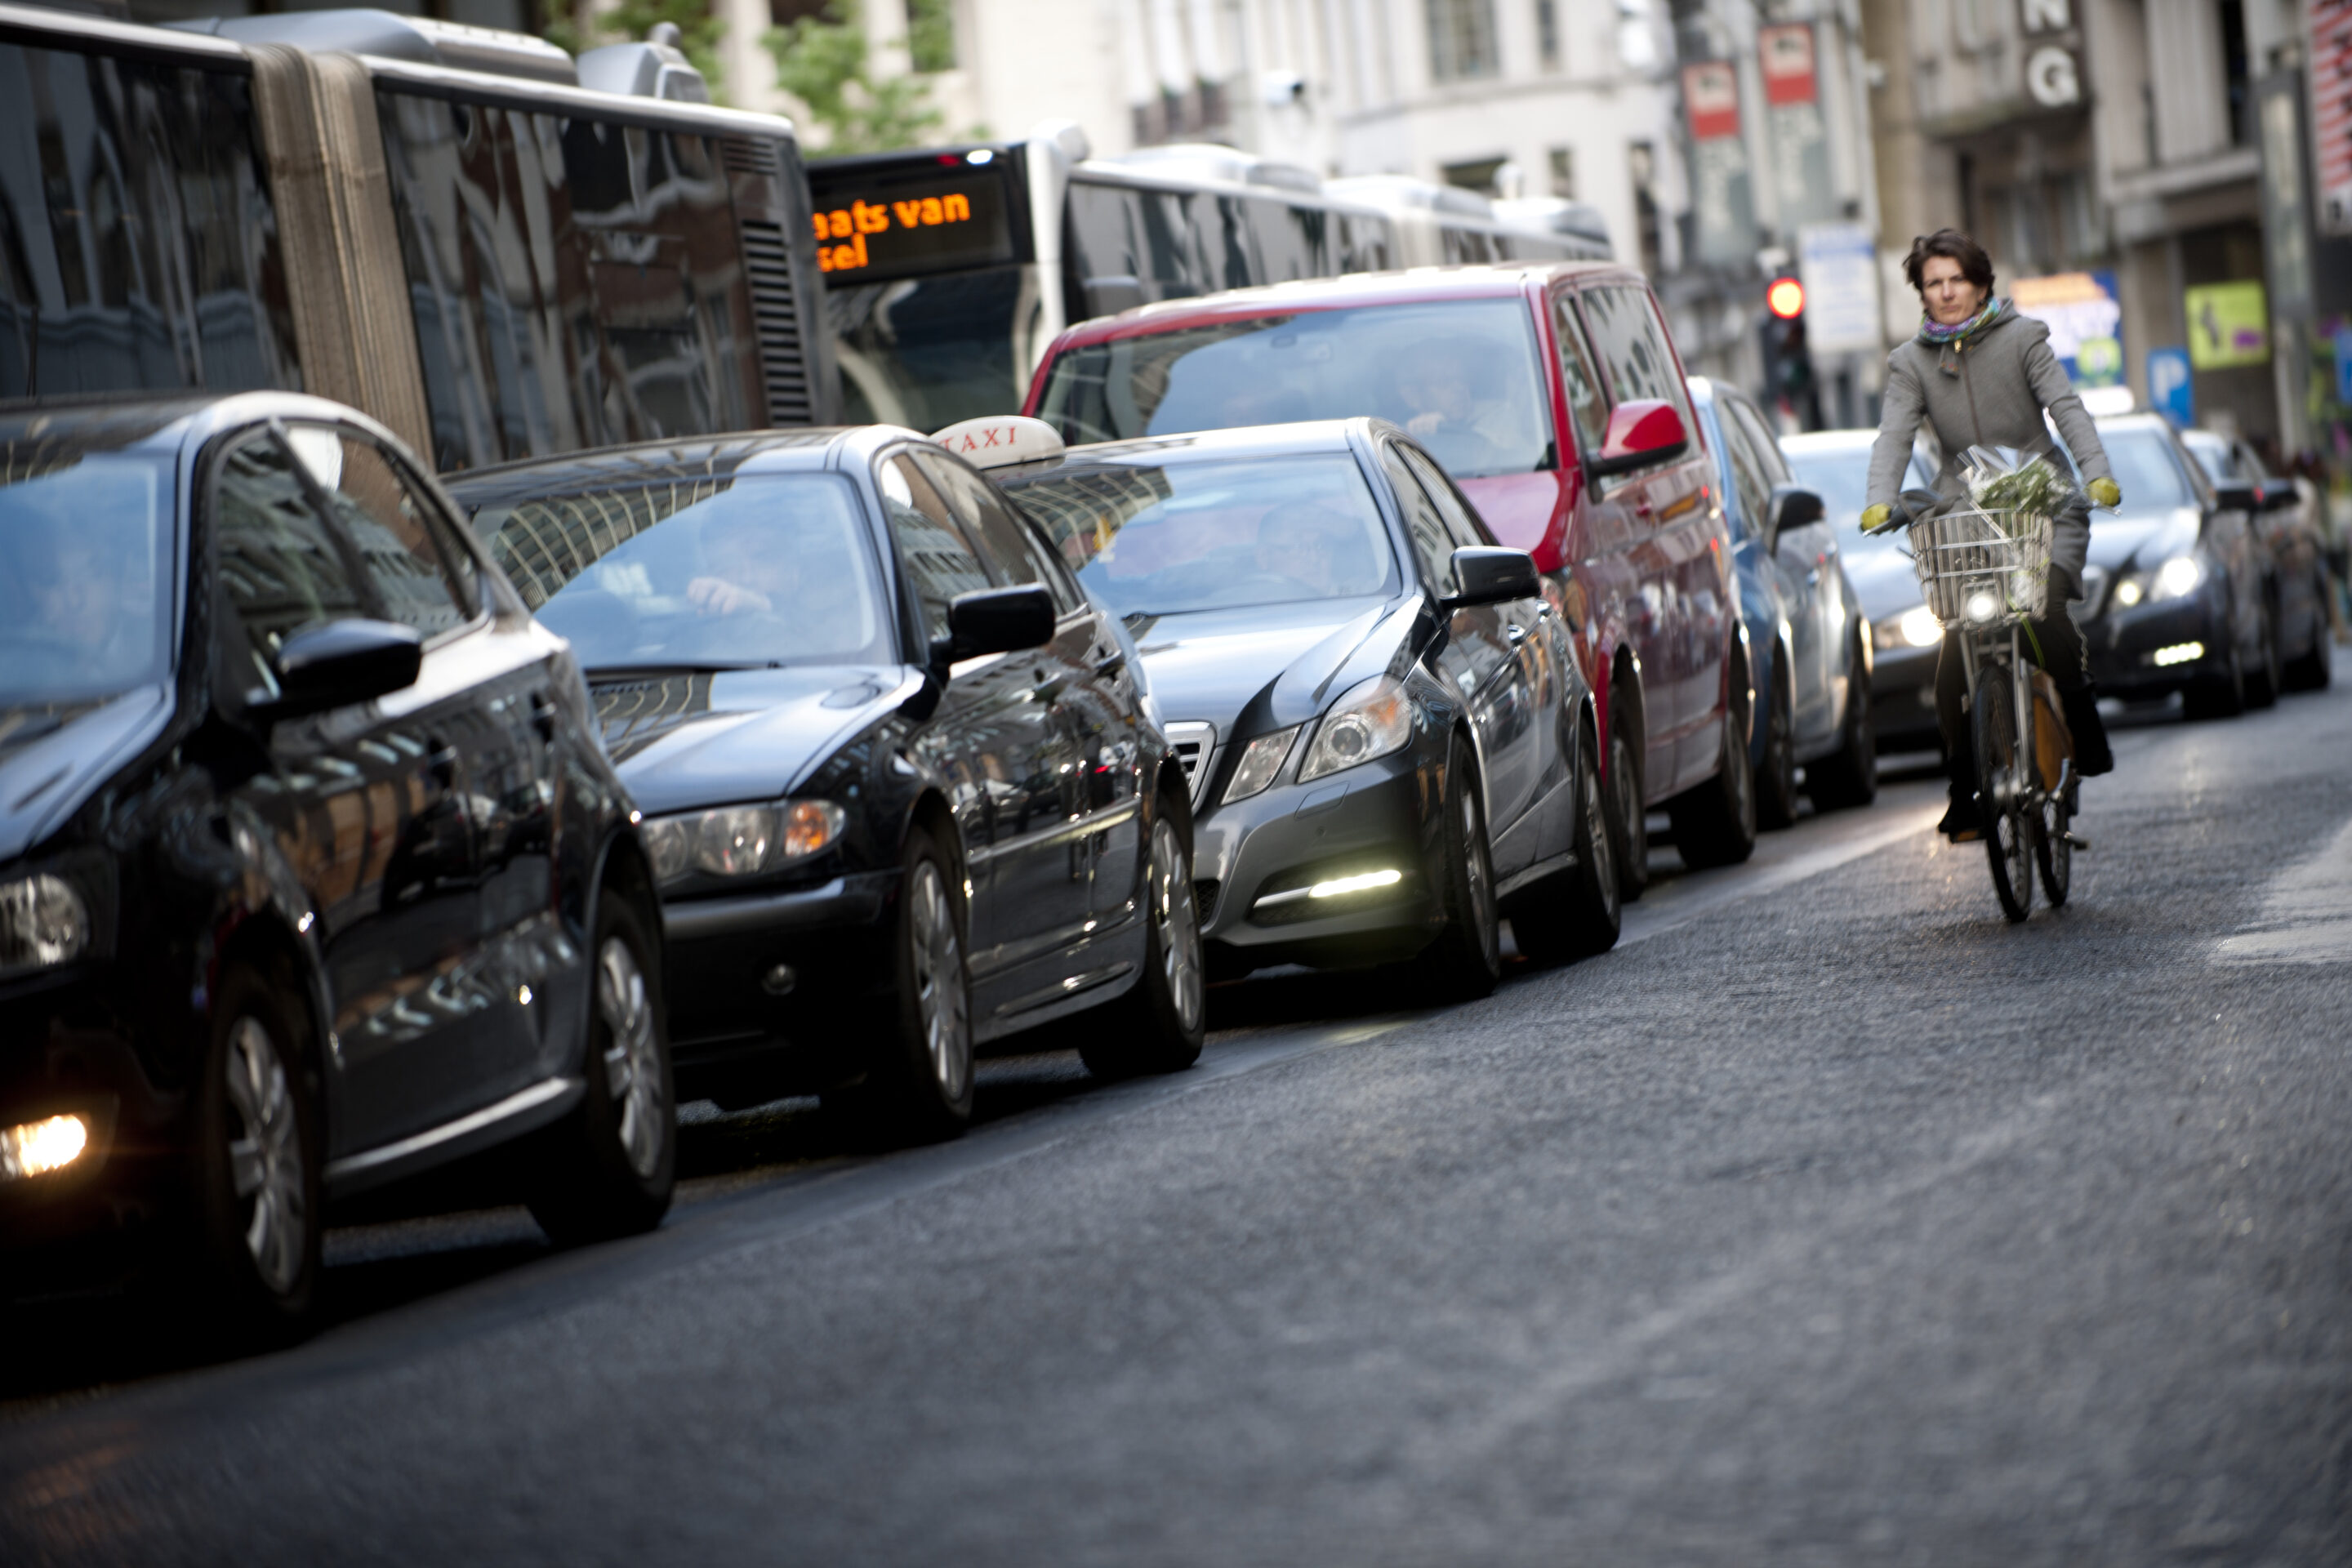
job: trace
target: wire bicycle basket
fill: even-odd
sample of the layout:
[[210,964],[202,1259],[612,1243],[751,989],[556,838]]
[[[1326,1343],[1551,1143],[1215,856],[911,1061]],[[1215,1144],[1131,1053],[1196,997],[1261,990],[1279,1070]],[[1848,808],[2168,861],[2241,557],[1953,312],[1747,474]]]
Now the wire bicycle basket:
[[1908,531],[1916,574],[1927,606],[1948,629],[1984,629],[2041,616],[2046,605],[2053,523],[2048,514],[2021,509],[1969,507],[1913,522]]

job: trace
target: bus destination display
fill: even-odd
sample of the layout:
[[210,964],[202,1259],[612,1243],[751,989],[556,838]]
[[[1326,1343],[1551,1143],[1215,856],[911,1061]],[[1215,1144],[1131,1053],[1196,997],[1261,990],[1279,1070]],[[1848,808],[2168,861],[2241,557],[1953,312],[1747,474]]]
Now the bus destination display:
[[1016,258],[1000,172],[993,168],[962,167],[950,171],[929,165],[902,171],[863,168],[829,177],[812,170],[817,259],[829,282],[850,283],[915,276],[1009,262]]

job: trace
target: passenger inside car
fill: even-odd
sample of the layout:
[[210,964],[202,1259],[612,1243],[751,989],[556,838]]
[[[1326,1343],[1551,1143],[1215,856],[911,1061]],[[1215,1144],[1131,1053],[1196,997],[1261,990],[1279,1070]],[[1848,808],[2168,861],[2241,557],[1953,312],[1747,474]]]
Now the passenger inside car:
[[1456,344],[1433,338],[1414,346],[1391,372],[1393,406],[1381,412],[1415,437],[1451,473],[1485,474],[1502,470],[1507,458],[1501,447],[1481,428],[1482,416],[1496,412],[1491,400],[1482,402]]

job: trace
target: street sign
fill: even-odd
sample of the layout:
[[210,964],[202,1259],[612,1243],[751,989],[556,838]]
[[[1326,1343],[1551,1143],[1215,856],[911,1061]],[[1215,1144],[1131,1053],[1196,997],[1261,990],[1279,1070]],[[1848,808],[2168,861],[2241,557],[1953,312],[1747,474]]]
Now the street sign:
[[1830,169],[1827,132],[1821,107],[1813,27],[1808,23],[1793,23],[1762,27],[1758,32],[1759,62],[1766,102],[1766,119],[1773,188],[1779,204],[1780,227],[1784,236],[1810,223],[1833,220],[1842,210]]
[[2321,232],[2330,235],[2352,235],[2352,0],[2309,0],[2305,8],[2309,33],[2307,60],[2316,193],[2316,216]]
[[2019,0],[2019,26],[2025,37],[2023,80],[2028,94],[2041,110],[2069,110],[2083,104],[2085,95],[2082,60],[2082,36],[2077,29],[2074,0]]
[[2168,416],[2178,427],[2188,428],[2194,425],[2193,381],[2189,351],[2183,347],[2162,347],[2150,349],[2147,353],[2146,374],[2150,406]]
[[2264,285],[2260,281],[2245,280],[2189,288],[2184,294],[2191,363],[2200,371],[2263,363],[2269,360],[2271,351]]
[[2336,375],[2336,400],[2342,405],[2352,405],[2352,327],[2339,327],[2333,335],[2333,344]]
[[1758,240],[1736,68],[1728,61],[1703,61],[1686,65],[1680,75],[1684,104],[1691,142],[1691,173],[1696,259],[1704,263],[1730,266],[1752,261]]
[[1871,230],[1857,223],[1830,223],[1806,226],[1799,230],[1799,277],[1803,288],[1808,347],[1814,355],[1855,353],[1878,353],[1884,347],[1880,319],[1877,252]]

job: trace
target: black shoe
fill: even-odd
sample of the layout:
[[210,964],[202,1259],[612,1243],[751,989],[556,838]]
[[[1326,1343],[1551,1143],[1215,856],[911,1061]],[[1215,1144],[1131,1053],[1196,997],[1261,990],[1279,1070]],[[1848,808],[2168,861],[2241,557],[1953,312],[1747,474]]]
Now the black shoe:
[[1981,820],[1973,794],[1965,795],[1954,789],[1947,812],[1936,829],[1956,844],[1979,841],[1982,836]]
[[2066,724],[2073,740],[2076,773],[2084,777],[2095,776],[2112,772],[2114,760],[2103,720],[2098,711],[2095,689],[2086,687],[2060,694]]

